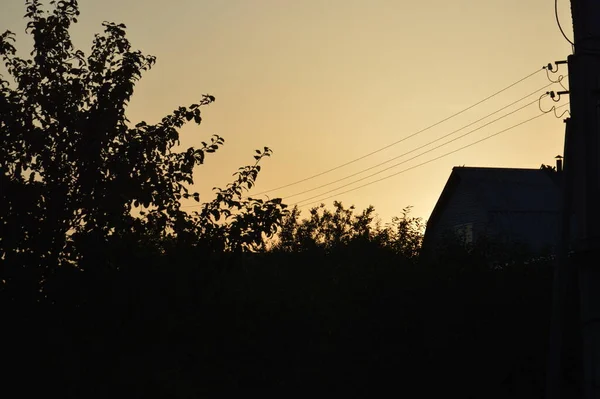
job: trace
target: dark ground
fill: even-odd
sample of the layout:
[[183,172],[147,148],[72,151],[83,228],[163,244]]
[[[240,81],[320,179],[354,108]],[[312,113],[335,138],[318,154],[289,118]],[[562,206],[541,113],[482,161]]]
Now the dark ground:
[[17,396],[36,393],[78,398],[111,397],[219,397],[232,394],[278,394],[287,396],[328,393],[353,397],[380,395],[430,397],[436,393],[466,398],[543,398],[551,301],[552,267],[546,263],[517,265],[501,270],[452,264],[424,265],[395,264],[391,258],[364,262],[356,255],[299,255],[273,254],[247,259],[184,267],[148,261],[124,272],[65,278],[54,304],[6,305],[3,343],[7,386],[13,385]]

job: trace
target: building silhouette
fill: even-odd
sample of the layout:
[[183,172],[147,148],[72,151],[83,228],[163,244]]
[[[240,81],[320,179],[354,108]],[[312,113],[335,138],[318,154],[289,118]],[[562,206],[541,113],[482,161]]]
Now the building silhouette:
[[450,237],[458,238],[467,245],[472,244],[483,238],[505,244],[518,244],[533,255],[556,253],[560,235],[561,201],[562,159],[558,158],[555,168],[543,165],[540,169],[528,169],[477,167],[454,167],[427,223],[423,246],[425,253],[433,253]]

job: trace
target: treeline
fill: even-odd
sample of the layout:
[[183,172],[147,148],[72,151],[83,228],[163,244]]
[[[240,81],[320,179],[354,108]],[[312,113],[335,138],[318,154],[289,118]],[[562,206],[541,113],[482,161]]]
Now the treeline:
[[[105,397],[210,397],[234,394],[332,394],[352,396],[391,394],[425,397],[441,394],[491,398],[542,397],[549,322],[552,271],[550,261],[511,257],[512,262],[493,262],[498,251],[483,241],[470,248],[451,240],[436,261],[424,262],[420,255],[424,223],[405,209],[387,225],[378,220],[372,207],[359,212],[336,202],[332,210],[315,206],[303,219],[298,209],[289,209],[280,199],[264,200],[246,196],[258,177],[262,161],[273,153],[268,147],[255,151],[254,162],[237,170],[233,182],[214,191],[214,199],[206,202],[191,190],[195,169],[225,143],[218,135],[196,148],[179,151],[179,129],[186,123],[202,123],[201,110],[216,99],[204,94],[198,103],[176,109],[155,125],[128,122],[124,112],[137,82],[156,60],[132,49],[122,24],[105,23],[88,56],[72,47],[69,30],[80,14],[75,0],[52,2],[53,10],[45,11],[37,0],[27,0],[25,15],[34,46],[29,59],[18,58],[11,31],[0,35],[0,54],[9,77],[0,76],[0,261],[0,302],[2,317],[3,392],[20,396]],[[185,212],[180,202],[191,199],[200,203],[199,211]]]

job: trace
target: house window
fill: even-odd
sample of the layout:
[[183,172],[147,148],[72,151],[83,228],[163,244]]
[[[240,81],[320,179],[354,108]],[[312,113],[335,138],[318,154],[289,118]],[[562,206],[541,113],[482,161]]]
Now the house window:
[[454,230],[458,237],[462,239],[466,244],[472,244],[473,242],[473,223],[465,223],[458,225],[454,226]]

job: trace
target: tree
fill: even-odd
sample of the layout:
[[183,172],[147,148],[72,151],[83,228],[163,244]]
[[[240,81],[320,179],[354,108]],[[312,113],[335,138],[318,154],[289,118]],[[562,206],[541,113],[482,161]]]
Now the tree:
[[322,204],[309,210],[309,218],[299,221],[300,211],[296,206],[283,222],[281,231],[278,236],[277,248],[289,252],[307,250],[317,248],[328,250],[348,244],[359,237],[371,237],[371,225],[374,215],[374,207],[369,207],[361,215],[354,215],[354,206],[345,209],[341,202],[334,201],[334,210],[330,211]]
[[374,207],[370,206],[356,215],[354,205],[346,209],[341,202],[334,201],[334,211],[327,210],[324,204],[310,209],[308,218],[300,221],[300,211],[296,206],[284,219],[277,237],[278,241],[275,248],[281,251],[287,252],[304,251],[318,249],[328,251],[358,244],[368,243],[377,248],[390,251],[407,259],[416,260],[419,256],[423,235],[424,225],[421,219],[409,216],[411,207],[407,207],[402,210],[402,216],[393,218],[391,223],[382,226],[376,216]]
[[393,217],[391,224],[387,225],[383,233],[385,239],[383,244],[392,249],[394,253],[398,254],[410,259],[417,259],[421,251],[424,233],[425,225],[421,218],[410,216],[411,206],[403,208],[401,217]]
[[[258,162],[272,152],[266,147],[256,155],[256,164],[240,170],[234,183],[218,193],[216,200],[204,205],[202,211],[190,215],[181,209],[180,198],[192,198],[200,202],[199,193],[189,193],[188,187],[194,183],[193,168],[204,163],[206,154],[214,153],[225,142],[221,136],[214,136],[201,147],[178,151],[180,127],[189,122],[202,123],[201,108],[215,102],[213,95],[203,95],[197,103],[179,107],[153,126],[142,121],[132,126],[126,115],[126,109],[138,80],[157,60],[132,48],[125,34],[125,25],[105,22],[103,33],[95,35],[90,56],[74,48],[69,33],[79,14],[77,0],[52,1],[53,11],[44,11],[38,0],[26,0],[27,33],[34,37],[30,60],[17,57],[13,33],[8,31],[0,35],[0,55],[12,82],[0,75],[0,131],[3,141],[0,151],[0,224],[0,257],[3,261],[0,282],[5,285],[25,274],[31,281],[42,282],[63,265],[81,269],[87,264],[97,264],[99,257],[111,266],[110,253],[133,250],[131,244],[151,246],[158,255],[172,248],[208,240],[214,241],[205,247],[219,250],[256,248],[265,234],[272,234],[285,212],[280,200],[263,201],[242,199],[242,191],[252,186],[260,169]],[[213,245],[219,236],[223,245]]]

